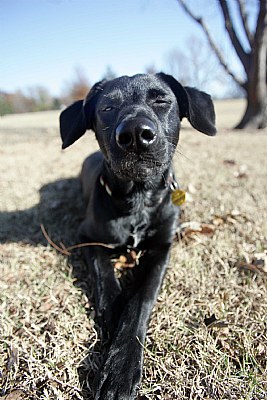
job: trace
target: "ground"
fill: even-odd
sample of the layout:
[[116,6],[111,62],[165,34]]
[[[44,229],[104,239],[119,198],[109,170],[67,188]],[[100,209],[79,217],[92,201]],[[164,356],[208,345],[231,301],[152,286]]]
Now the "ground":
[[[239,101],[216,102],[219,136],[211,138],[195,131],[185,124],[174,160],[177,178],[181,188],[187,190],[187,201],[182,207],[182,226],[173,245],[171,262],[151,320],[146,344],[143,377],[138,399],[217,399],[259,400],[266,398],[267,386],[267,193],[267,132],[245,132],[229,130],[240,118],[244,104]],[[86,269],[80,258],[79,251],[73,251],[71,257],[64,256],[48,244],[41,231],[40,224],[44,225],[53,241],[67,246],[78,243],[75,233],[84,212],[78,177],[82,159],[97,148],[93,135],[89,133],[65,152],[61,151],[58,130],[58,111],[12,116],[0,118],[0,183],[1,187],[0,208],[0,396],[6,400],[39,399],[91,399],[92,378],[101,361],[101,347],[94,319],[94,311],[86,296],[90,287],[86,279]]]

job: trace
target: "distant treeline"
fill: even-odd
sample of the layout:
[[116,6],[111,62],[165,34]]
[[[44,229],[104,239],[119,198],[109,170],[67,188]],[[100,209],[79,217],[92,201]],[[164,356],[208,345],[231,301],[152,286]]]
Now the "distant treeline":
[[54,109],[59,109],[62,101],[58,98],[53,97],[48,94],[48,91],[43,88],[36,88],[36,95],[31,95],[27,93],[24,93],[20,90],[13,93],[0,92],[0,115],[2,116],[8,114],[17,113],[21,113],[35,111],[42,111]]
[[68,105],[75,101],[83,98],[88,92],[90,88],[89,82],[81,70],[76,70],[76,76],[71,82],[67,83],[62,95],[57,97],[52,96],[46,88],[42,86],[34,86],[24,91],[18,90],[12,93],[3,92],[0,87],[0,115],[2,116],[8,114],[41,111],[59,109],[64,105]]
[[[24,90],[18,90],[12,93],[9,93],[2,91],[0,86],[0,116],[8,114],[52,110],[61,108],[66,105],[68,105],[77,100],[83,99],[89,91],[91,86],[82,68],[76,67],[74,76],[71,81],[65,83],[65,87],[63,90],[61,95],[57,97],[52,96],[46,87],[38,85]],[[108,65],[102,79],[113,79],[116,75]]]
[[2,116],[7,114],[18,113],[42,111],[60,109],[63,105],[72,103],[74,101],[83,98],[90,88],[90,86],[86,84],[81,85],[73,84],[71,88],[63,95],[59,97],[53,97],[46,88],[39,86],[33,87],[25,91],[19,90],[15,92],[11,93],[0,91],[0,115]]

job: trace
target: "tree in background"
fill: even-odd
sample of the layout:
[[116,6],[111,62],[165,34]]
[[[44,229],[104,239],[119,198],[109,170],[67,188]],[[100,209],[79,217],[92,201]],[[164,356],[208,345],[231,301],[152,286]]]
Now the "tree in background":
[[55,98],[52,97],[49,92],[45,87],[37,85],[39,86],[33,86],[24,91],[18,90],[12,93],[0,92],[0,116],[13,113],[20,113],[42,111],[54,109],[58,109],[59,108]]
[[24,95],[28,100],[28,102],[32,104],[30,108],[34,111],[44,111],[52,109],[53,101],[53,99],[48,90],[48,89],[43,86],[39,85],[35,86],[29,87],[25,95]]
[[[37,85],[30,87],[25,90],[18,90],[12,93],[8,93],[0,90],[0,117],[7,114],[51,110],[58,110],[65,104],[70,104],[85,97],[88,93],[90,89],[90,83],[82,67],[79,66],[74,69],[74,75],[70,80],[65,83],[65,86],[61,95],[57,97],[53,97],[48,90],[48,89],[41,85]],[[113,79],[116,75],[110,66],[107,66],[103,79]]]
[[210,52],[208,45],[198,37],[194,36],[190,36],[184,45],[182,50],[178,48],[171,51],[167,54],[167,62],[170,73],[178,79],[183,85],[194,86],[201,90],[212,91],[212,87],[216,84],[219,85],[220,83],[225,84],[226,75],[218,64],[216,58],[209,54]]
[[12,104],[9,99],[7,93],[0,91],[0,116],[7,115],[5,114],[10,114],[14,112]]
[[150,74],[156,74],[158,71],[156,67],[152,62],[151,64],[145,67],[145,73]]
[[90,89],[90,84],[85,72],[84,71],[82,67],[79,66],[75,68],[74,74],[74,78],[69,82],[67,82],[62,99],[64,103],[69,104],[82,99],[87,95]]
[[188,5],[188,1],[182,0],[177,0],[178,2],[189,16],[200,25],[205,34],[210,45],[221,65],[227,73],[236,83],[240,87],[245,91],[247,102],[246,110],[243,117],[240,122],[236,127],[237,129],[252,128],[263,128],[267,127],[267,0],[261,0],[257,2],[257,11],[253,29],[248,22],[252,20],[252,16],[248,14],[247,5],[244,0],[236,0],[237,7],[240,19],[246,39],[248,51],[237,32],[237,24],[227,0],[217,0],[225,26],[228,37],[244,70],[245,76],[244,80],[239,78],[230,67],[226,61],[223,53],[219,48],[208,27],[202,16],[194,13]]
[[111,80],[116,78],[117,76],[117,75],[114,71],[112,67],[109,64],[106,68],[106,69],[102,77],[103,80]]

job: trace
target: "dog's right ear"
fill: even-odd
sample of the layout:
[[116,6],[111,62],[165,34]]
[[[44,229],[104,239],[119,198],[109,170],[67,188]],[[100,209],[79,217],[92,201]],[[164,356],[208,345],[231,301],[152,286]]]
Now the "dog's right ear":
[[81,137],[85,133],[88,128],[94,130],[94,124],[95,108],[97,100],[99,94],[103,89],[105,82],[106,81],[102,81],[97,83],[93,86],[88,94],[84,100],[77,101],[65,109],[60,115],[60,132],[62,140],[62,150],[68,147]]

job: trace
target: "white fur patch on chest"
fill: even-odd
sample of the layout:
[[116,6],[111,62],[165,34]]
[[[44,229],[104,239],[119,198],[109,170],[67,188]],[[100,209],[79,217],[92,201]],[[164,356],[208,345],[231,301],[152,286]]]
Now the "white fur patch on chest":
[[137,247],[139,243],[141,238],[140,237],[136,231],[135,233],[132,233],[131,236],[132,240],[133,238],[133,242],[132,246],[135,248]]

